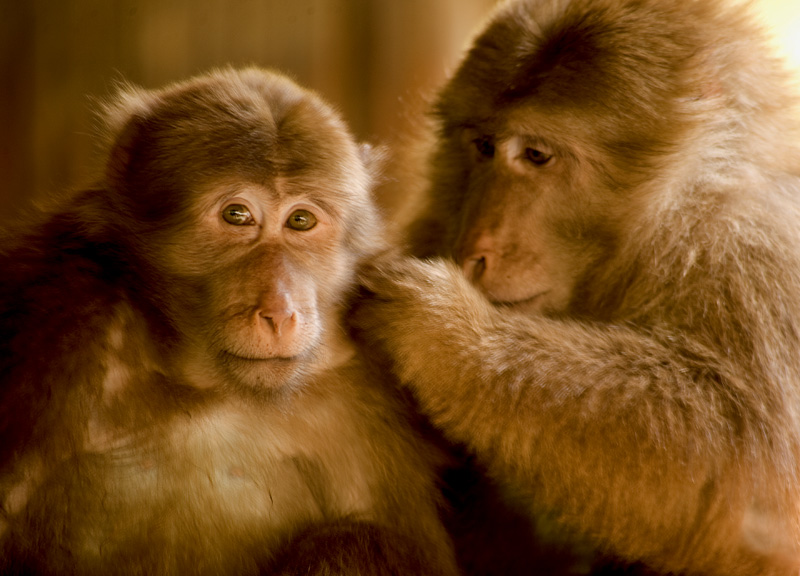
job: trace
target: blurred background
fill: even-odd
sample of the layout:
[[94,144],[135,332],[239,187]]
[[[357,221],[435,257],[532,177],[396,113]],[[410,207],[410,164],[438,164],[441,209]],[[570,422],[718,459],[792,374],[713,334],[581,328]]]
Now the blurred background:
[[[97,153],[93,135],[96,125],[93,100],[111,95],[115,83],[123,79],[147,87],[157,87],[216,66],[254,64],[278,69],[319,92],[339,109],[359,139],[390,146],[408,137],[432,93],[453,68],[468,40],[496,0],[0,0],[0,224],[33,198],[48,192],[85,184],[92,172]],[[756,6],[779,46],[793,63],[800,63],[800,0],[755,0]]]

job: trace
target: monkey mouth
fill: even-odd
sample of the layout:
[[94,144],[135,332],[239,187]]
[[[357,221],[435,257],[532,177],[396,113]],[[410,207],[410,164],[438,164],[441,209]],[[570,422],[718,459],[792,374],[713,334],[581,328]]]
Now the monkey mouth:
[[301,360],[301,354],[288,356],[266,356],[262,357],[252,356],[245,356],[224,350],[221,355],[224,362],[240,363],[244,365],[251,365],[255,366],[260,365],[287,365]]
[[272,390],[282,388],[296,380],[298,376],[304,373],[303,366],[308,363],[308,353],[304,352],[296,355],[267,356],[242,355],[225,350],[219,354],[219,365],[231,382],[242,386],[248,390]]
[[273,388],[280,387],[298,375],[305,372],[304,368],[312,362],[316,354],[319,342],[315,340],[304,344],[287,345],[273,349],[257,347],[240,347],[235,343],[219,346],[216,352],[217,365],[223,370],[226,375],[234,380],[253,388]]

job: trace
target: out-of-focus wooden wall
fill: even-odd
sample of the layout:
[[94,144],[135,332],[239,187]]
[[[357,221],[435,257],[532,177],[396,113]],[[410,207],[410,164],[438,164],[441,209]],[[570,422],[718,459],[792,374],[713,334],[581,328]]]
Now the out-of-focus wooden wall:
[[[339,108],[359,139],[390,144],[407,133],[425,100],[451,70],[471,34],[496,0],[0,0],[0,223],[30,199],[47,192],[81,184],[88,179],[94,156],[92,99],[110,95],[115,81],[123,78],[146,87],[155,87],[216,66],[254,64],[278,68],[318,91]],[[797,29],[800,24],[800,3],[796,0],[755,0],[763,8],[767,24],[775,27],[779,42],[789,46],[789,53],[800,57]]]
[[339,108],[359,139],[388,144],[402,132],[406,116],[417,114],[425,99],[452,68],[472,31],[496,0],[57,0],[0,0],[0,223],[30,199],[47,192],[85,183],[89,178],[97,152],[92,135],[95,125],[92,99],[109,96],[116,81],[124,79],[146,87],[156,87],[217,66],[254,64],[280,69],[321,94]]

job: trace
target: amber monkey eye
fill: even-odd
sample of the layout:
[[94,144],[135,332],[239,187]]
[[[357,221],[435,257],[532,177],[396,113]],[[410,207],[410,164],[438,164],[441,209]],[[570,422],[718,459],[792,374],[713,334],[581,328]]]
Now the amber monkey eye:
[[247,207],[241,204],[232,204],[224,207],[222,214],[223,219],[228,223],[232,225],[241,226],[254,224],[254,220],[250,211]]
[[299,231],[306,231],[315,227],[317,223],[316,217],[309,211],[302,209],[297,209],[289,217],[286,223],[287,227]]
[[525,153],[527,159],[534,164],[539,166],[543,165],[547,163],[552,159],[552,155],[545,153],[533,148],[526,148]]

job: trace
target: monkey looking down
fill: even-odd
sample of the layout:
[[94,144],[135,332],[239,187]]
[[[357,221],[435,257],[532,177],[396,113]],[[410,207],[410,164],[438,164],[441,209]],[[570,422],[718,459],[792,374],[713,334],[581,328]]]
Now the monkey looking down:
[[383,246],[381,224],[370,196],[370,150],[357,146],[341,120],[320,98],[277,73],[254,69],[220,70],[153,91],[127,87],[105,108],[110,144],[104,171],[96,185],[61,198],[41,214],[31,214],[0,245],[0,506],[0,574],[454,574],[452,547],[439,519],[436,471],[441,456],[422,436],[397,389],[347,340],[340,321],[358,264]]
[[421,409],[452,442],[465,445],[513,505],[532,520],[547,518],[577,541],[585,540],[601,552],[661,573],[709,575],[797,575],[800,567],[800,155],[795,95],[789,78],[746,7],[717,0],[519,0],[500,4],[433,105],[436,143],[428,164],[426,199],[408,233],[413,254],[430,260],[388,259],[365,272],[362,280],[375,297],[360,303],[355,323],[365,341],[381,343],[402,383],[412,391]]

